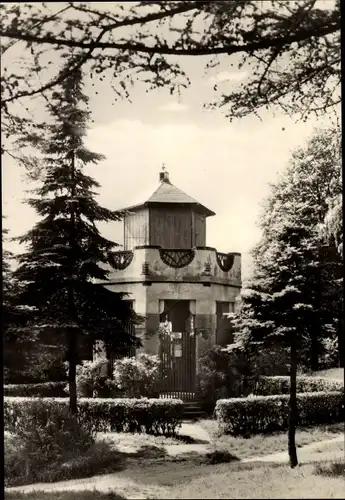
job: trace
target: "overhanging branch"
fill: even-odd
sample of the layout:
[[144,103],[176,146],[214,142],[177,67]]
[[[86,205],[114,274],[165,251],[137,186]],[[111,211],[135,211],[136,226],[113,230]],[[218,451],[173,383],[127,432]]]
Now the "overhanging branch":
[[[230,55],[235,53],[244,52],[250,53],[254,51],[263,50],[280,45],[286,45],[314,38],[319,38],[334,33],[340,29],[340,20],[320,28],[316,33],[315,28],[306,29],[302,29],[295,33],[287,35],[284,37],[265,37],[258,41],[237,45],[225,45],[217,47],[210,47],[202,46],[198,47],[182,48],[171,47],[165,44],[158,46],[150,46],[140,43],[126,42],[122,43],[114,42],[106,42],[96,41],[86,42],[75,40],[69,40],[48,35],[40,37],[27,33],[23,33],[19,31],[7,31],[0,28],[0,36],[10,38],[14,38],[31,43],[57,45],[63,47],[86,49],[114,49],[123,51],[149,53],[165,55],[198,56],[224,54]],[[106,27],[102,32],[102,36],[113,28]]]

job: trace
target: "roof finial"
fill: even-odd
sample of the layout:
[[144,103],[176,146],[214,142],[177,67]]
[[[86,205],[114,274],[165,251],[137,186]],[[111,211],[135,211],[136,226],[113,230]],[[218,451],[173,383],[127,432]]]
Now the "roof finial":
[[162,182],[170,183],[169,176],[169,174],[167,170],[166,169],[165,163],[162,164],[162,169],[159,175],[159,179],[161,183]]

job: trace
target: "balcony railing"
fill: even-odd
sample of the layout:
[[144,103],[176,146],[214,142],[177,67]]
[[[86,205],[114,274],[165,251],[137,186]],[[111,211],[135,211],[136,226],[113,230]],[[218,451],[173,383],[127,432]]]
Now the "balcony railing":
[[139,246],[131,250],[113,252],[111,260],[111,281],[147,280],[152,281],[172,280],[177,281],[189,281],[216,282],[232,283],[236,286],[240,286],[241,278],[241,255],[237,253],[222,253],[211,247],[197,247],[190,249],[166,249],[156,246]]

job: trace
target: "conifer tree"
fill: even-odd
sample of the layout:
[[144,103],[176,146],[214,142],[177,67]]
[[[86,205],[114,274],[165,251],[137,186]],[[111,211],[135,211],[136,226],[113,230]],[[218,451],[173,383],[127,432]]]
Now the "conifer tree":
[[337,195],[341,189],[340,151],[335,147],[338,131],[330,130],[315,133],[306,148],[296,151],[289,166],[279,181],[271,187],[271,193],[266,201],[261,219],[262,239],[253,251],[254,271],[249,284],[242,296],[240,309],[233,319],[236,343],[228,349],[247,349],[249,353],[254,349],[270,349],[273,343],[290,352],[290,396],[289,453],[291,467],[297,466],[297,456],[295,442],[295,431],[297,419],[296,394],[296,376],[298,363],[307,363],[312,369],[316,368],[321,340],[337,328],[340,318],[341,290],[338,285],[338,278],[342,271],[342,263],[337,253],[325,245],[320,237],[319,224],[323,221],[328,209],[327,204],[328,197]]
[[28,336],[25,326],[30,315],[30,310],[18,306],[17,299],[20,292],[20,284],[14,278],[11,263],[14,257],[13,253],[4,247],[4,242],[7,240],[8,230],[2,227],[3,256],[2,254],[2,328],[4,375],[5,382],[18,379],[18,376],[27,376],[30,371],[31,356],[35,346],[35,336],[32,332]]
[[[9,367],[12,363],[9,360],[13,351],[10,348],[10,344],[14,345],[10,338],[13,337],[10,332],[11,325],[13,325],[15,312],[13,305],[13,288],[12,275],[10,261],[13,256],[11,252],[3,248],[2,261],[2,330],[3,348],[5,356],[4,357],[4,369],[5,381],[8,375]],[[3,246],[8,233],[7,229],[2,228],[2,242]],[[3,220],[6,217],[2,216]]]
[[265,266],[269,273],[264,274],[262,268],[255,276],[250,288],[242,298],[243,304],[243,309],[247,311],[247,316],[242,315],[234,322],[240,332],[236,340],[246,345],[254,343],[259,349],[270,349],[271,345],[278,345],[283,349],[287,348],[290,353],[290,392],[289,415],[288,448],[291,468],[298,464],[295,441],[295,432],[297,420],[296,391],[296,382],[298,355],[308,345],[309,335],[308,326],[313,319],[313,298],[309,293],[308,274],[315,264],[314,257],[314,249],[310,238],[309,229],[301,224],[296,220],[288,220],[281,224],[280,231],[276,235],[275,245],[265,255],[266,259]]
[[19,256],[19,265],[14,276],[24,284],[20,302],[34,308],[32,320],[42,333],[58,332],[61,345],[67,349],[70,408],[71,413],[77,413],[76,367],[79,362],[79,348],[83,338],[91,342],[102,340],[108,353],[125,353],[130,346],[137,344],[137,338],[129,333],[128,324],[135,324],[139,319],[124,299],[124,294],[113,292],[96,282],[107,280],[112,251],[116,244],[102,236],[96,226],[98,222],[116,221],[121,219],[121,213],[105,209],[96,202],[94,189],[100,185],[82,170],[86,165],[98,162],[104,157],[87,149],[84,143],[90,114],[87,109],[88,99],[83,92],[82,71],[76,70],[70,74],[53,95],[53,101],[48,108],[51,119],[44,137],[31,136],[26,139],[39,150],[44,167],[41,186],[30,191],[33,196],[25,201],[35,209],[40,218],[33,228],[17,239],[28,246],[25,252]]

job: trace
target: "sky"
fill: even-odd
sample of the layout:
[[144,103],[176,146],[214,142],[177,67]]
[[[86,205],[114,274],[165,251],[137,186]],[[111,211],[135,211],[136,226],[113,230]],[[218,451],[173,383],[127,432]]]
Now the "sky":
[[[88,88],[93,119],[87,138],[87,147],[105,155],[106,159],[87,170],[101,184],[98,201],[109,209],[120,209],[146,200],[158,186],[158,176],[164,162],[172,183],[215,212],[216,215],[207,219],[207,244],[222,252],[242,252],[243,280],[250,275],[251,265],[250,250],[260,239],[260,231],[257,225],[260,209],[260,204],[269,192],[269,185],[286,166],[293,150],[304,145],[316,126],[320,127],[328,125],[328,118],[297,123],[292,119],[279,113],[265,112],[262,116],[262,121],[252,116],[229,122],[221,108],[211,111],[203,108],[203,104],[214,99],[213,85],[217,80],[231,86],[245,79],[246,73],[230,68],[226,62],[212,73],[205,75],[203,69],[205,60],[190,58],[186,63],[192,84],[180,97],[170,95],[167,90],[161,89],[147,93],[140,83],[132,90],[130,102],[123,100],[115,104],[111,88],[107,81]],[[30,186],[21,169],[12,159],[5,158],[2,167],[2,211],[7,217],[5,225],[10,231],[10,237],[22,234],[36,222],[37,217],[32,209],[24,203],[25,192]],[[110,223],[99,227],[105,236],[122,244],[122,223]],[[5,245],[14,252],[23,251],[15,241]]]

